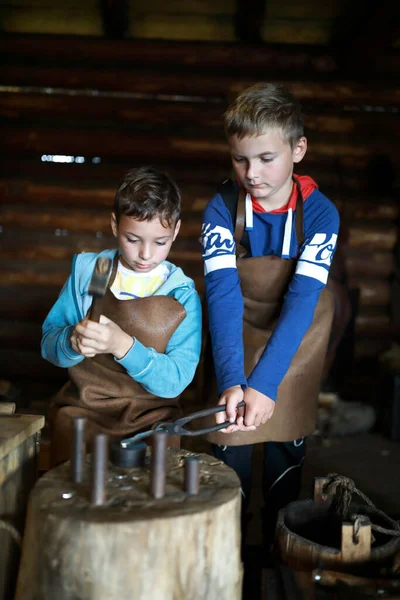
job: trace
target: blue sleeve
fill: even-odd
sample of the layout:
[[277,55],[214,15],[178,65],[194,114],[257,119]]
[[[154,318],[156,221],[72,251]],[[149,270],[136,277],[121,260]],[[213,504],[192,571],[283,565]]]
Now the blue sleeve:
[[315,308],[321,291],[326,285],[333,256],[336,249],[337,238],[339,229],[339,215],[334,205],[318,192],[307,200],[305,206],[310,201],[304,214],[304,224],[306,239],[302,246],[295,273],[291,281],[284,299],[282,310],[272,335],[258,363],[248,379],[248,385],[276,401],[279,386],[291,364],[292,360],[313,320]]
[[73,286],[73,275],[70,275],[63,287],[57,300],[44,321],[42,329],[41,352],[43,358],[57,366],[65,368],[71,367],[84,360],[85,357],[73,350],[70,341],[73,328],[80,321],[82,317],[79,313],[75,298]]
[[123,366],[131,377],[140,384],[149,392],[157,396],[165,398],[175,398],[192,382],[200,357],[202,320],[200,299],[195,289],[191,287],[188,293],[187,288],[175,291],[174,296],[184,307],[186,311],[186,316],[169,340],[165,353],[159,353],[154,349],[145,346],[136,339],[132,347],[122,359],[115,361]]
[[202,228],[202,239],[206,294],[209,325],[217,383],[219,393],[234,385],[246,385],[244,369],[243,338],[243,314],[244,306],[236,264],[235,245],[233,234],[232,219],[221,197],[218,193],[209,203],[205,209]]

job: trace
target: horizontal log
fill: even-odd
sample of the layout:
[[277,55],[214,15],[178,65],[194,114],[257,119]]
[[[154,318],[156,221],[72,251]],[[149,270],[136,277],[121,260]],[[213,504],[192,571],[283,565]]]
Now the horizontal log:
[[13,35],[0,38],[0,53],[11,61],[29,64],[46,63],[75,65],[78,55],[81,64],[97,64],[102,68],[109,67],[114,69],[116,64],[126,68],[137,66],[160,66],[163,70],[167,67],[192,69],[209,71],[209,69],[231,69],[236,72],[241,69],[246,68],[259,71],[263,76],[266,71],[285,70],[308,71],[312,73],[330,73],[336,69],[336,64],[332,54],[328,48],[296,45],[283,47],[260,45],[245,46],[241,44],[187,41],[137,40],[108,40],[74,36],[52,37],[40,36]]
[[[66,235],[70,232],[92,234],[100,237],[109,235],[111,228],[110,222],[111,216],[110,210],[102,207],[89,209],[84,209],[61,207],[52,207],[46,206],[46,210],[42,207],[31,207],[28,213],[23,205],[3,205],[0,213],[4,231],[8,229],[23,228],[29,230],[50,231],[57,235]],[[201,233],[201,214],[191,213],[182,214],[182,226],[179,235],[184,238],[199,238]]]
[[146,100],[81,94],[71,96],[67,93],[63,94],[62,91],[56,95],[47,95],[43,93],[26,92],[18,88],[12,93],[3,93],[0,85],[0,118],[6,118],[15,121],[22,121],[30,119],[38,119],[50,122],[56,120],[61,127],[62,122],[83,121],[89,119],[99,127],[112,127],[112,123],[123,122],[129,124],[136,124],[142,126],[150,124],[154,127],[162,127],[172,130],[178,125],[181,131],[185,127],[193,130],[200,127],[221,132],[223,127],[222,116],[227,104],[220,102],[189,101],[181,102],[177,96],[176,100]]
[[[59,181],[58,183],[40,182],[40,180],[8,179],[0,180],[0,203],[31,204],[37,205],[44,204],[50,204],[54,206],[107,207],[111,212],[113,208],[117,182],[112,185],[106,183],[100,186],[97,181],[93,186],[86,185],[76,186],[70,181]],[[180,187],[184,210],[192,212],[203,211],[207,202],[213,195],[217,188],[217,182],[211,185],[201,184],[189,184],[184,182]]]
[[[222,182],[231,171],[231,165],[229,159],[225,165],[214,163],[211,169],[205,168],[202,161],[195,161],[182,167],[182,163],[175,162],[173,154],[165,160],[155,159],[145,161],[139,155],[135,158],[120,157],[116,162],[103,156],[100,162],[92,162],[93,155],[89,156],[84,164],[68,163],[44,162],[40,160],[41,154],[28,157],[21,154],[13,156],[2,154],[0,158],[0,177],[3,179],[11,177],[20,178],[30,178],[31,180],[52,182],[57,185],[61,182],[76,182],[81,185],[98,187],[100,182],[104,182],[108,187],[111,183],[115,189],[120,178],[129,170],[146,164],[150,164],[157,169],[167,172],[177,183],[180,187],[184,184],[194,184],[199,183],[216,187],[216,183]],[[356,186],[358,181],[357,171],[350,174],[353,182]]]
[[343,192],[341,192],[339,198],[335,198],[335,204],[347,222],[359,220],[378,221],[388,221],[390,225],[399,218],[400,212],[399,204],[392,199],[383,197],[383,198],[369,196],[354,196],[348,199],[343,198]]
[[[84,209],[46,206],[46,210],[42,207],[32,207],[28,212],[23,205],[9,205],[3,205],[1,212],[1,218],[4,230],[23,228],[32,231],[52,232],[56,235],[66,235],[70,233],[83,233],[101,237],[109,235],[110,229],[110,211],[103,208]],[[349,246],[355,248],[368,248],[392,250],[397,240],[397,227],[371,226],[373,225],[363,226],[349,225]],[[201,231],[201,213],[189,213],[183,212],[180,238],[199,238]]]
[[379,336],[384,337],[388,335],[393,335],[393,327],[391,324],[391,317],[389,313],[383,310],[377,312],[367,311],[364,309],[357,313],[355,321],[355,326],[356,334],[363,335]]
[[[203,98],[212,99],[216,102],[226,101],[246,88],[265,78],[265,70],[260,76],[248,70],[243,72],[238,76],[237,68],[230,72],[225,65],[218,73],[194,72],[193,66],[189,65],[186,75],[173,69],[169,73],[165,68],[156,71],[141,67],[131,68],[126,70],[118,69],[118,77],[114,66],[110,69],[102,68],[79,68],[72,66],[64,67],[60,64],[56,67],[47,67],[14,64],[0,67],[0,76],[4,86],[31,86],[49,88],[68,88],[72,90],[91,90],[113,92],[118,92],[117,96],[129,93],[136,97],[156,98],[160,96]],[[329,106],[370,106],[373,98],[372,106],[397,107],[400,99],[400,91],[396,85],[383,87],[382,84],[364,84],[353,81],[343,81],[319,82],[311,80],[297,80],[289,79],[280,82],[288,87],[300,102],[309,105],[323,104]]]
[[398,238],[397,228],[394,226],[385,226],[377,224],[377,226],[367,225],[363,226],[359,225],[352,225],[349,230],[348,246],[354,248],[363,248],[389,250],[393,250]]
[[[20,261],[14,260],[0,265],[0,290],[2,286],[20,286],[22,291],[27,286],[35,286],[39,288],[43,286],[47,288],[54,287],[60,291],[71,271],[71,260],[45,261]],[[188,277],[191,277],[194,281],[198,292],[201,296],[204,291],[203,267],[200,261],[187,262],[183,260],[174,262],[183,269]]]
[[[168,160],[176,165],[179,161],[183,167],[188,163],[201,160],[205,165],[223,164],[228,172],[230,165],[227,142],[224,138],[206,138],[178,136],[167,137],[151,132],[120,130],[107,131],[94,129],[76,129],[60,130],[40,127],[35,124],[31,126],[14,126],[5,124],[2,128],[2,153],[15,157],[26,158],[57,154],[89,157],[100,156],[102,161],[106,159],[124,163],[140,159],[141,163]],[[323,163],[334,168],[367,168],[374,156],[378,153],[386,152],[391,158],[394,165],[398,159],[394,147],[390,146],[386,140],[349,140],[342,136],[328,141],[323,136],[313,140],[307,153],[307,164]]]
[[394,260],[393,253],[389,252],[360,248],[348,248],[346,251],[346,259],[345,257],[346,269],[350,276],[357,275],[374,278],[387,279],[392,275],[394,268]]
[[352,289],[359,289],[360,296],[359,297],[359,307],[373,307],[377,306],[382,307],[388,307],[391,300],[391,287],[388,281],[373,279],[366,279],[355,276],[351,276],[349,279],[349,287]]
[[[0,203],[27,204],[50,204],[54,206],[105,207],[112,211],[117,184],[112,185],[105,183],[100,186],[98,181],[91,185],[78,185],[66,180],[53,183],[22,179],[0,179]],[[385,198],[360,196],[352,194],[351,200],[342,200],[344,193],[343,186],[334,187],[327,185],[320,190],[333,201],[342,215],[342,221],[347,223],[357,220],[386,221],[393,222],[398,219],[400,212],[399,206],[395,201]],[[202,212],[208,202],[217,190],[217,181],[213,184],[200,183],[194,184],[183,182],[180,188],[184,212]],[[333,183],[333,179],[326,179],[327,183]],[[339,175],[336,181],[339,185]],[[322,172],[317,174],[322,177]],[[320,181],[319,176],[316,181]]]
[[[185,128],[203,134],[204,128],[218,132],[223,131],[222,115],[228,102],[179,101],[179,97],[172,101],[167,99],[147,100],[101,96],[96,95],[90,96],[85,93],[73,95],[61,91],[54,95],[48,95],[44,89],[42,94],[39,88],[36,92],[17,88],[12,92],[3,92],[0,86],[0,117],[18,121],[40,118],[41,122],[55,120],[60,125],[64,119],[69,122],[90,120],[97,123],[99,128],[121,121],[126,123],[140,125],[149,124],[169,130],[173,133],[173,128],[179,126],[180,131]],[[305,113],[305,125],[306,133],[339,133],[348,135],[371,136],[393,136],[400,133],[400,124],[394,113],[344,111],[339,108],[322,111],[316,107],[313,111]]]
[[[57,185],[61,182],[67,182],[71,185],[81,185],[97,187],[102,183],[110,187],[110,181],[114,187],[125,172],[132,168],[146,164],[150,164],[157,168],[170,174],[181,188],[185,184],[198,184],[210,186],[214,189],[221,182],[231,175],[232,170],[229,159],[225,166],[216,162],[210,167],[205,165],[204,161],[195,161],[185,164],[182,169],[182,163],[175,161],[173,155],[164,160],[154,158],[150,161],[144,161],[140,156],[130,159],[122,157],[115,161],[103,156],[101,163],[96,164],[92,162],[92,154],[84,164],[71,163],[66,165],[53,162],[42,162],[39,155],[29,156],[20,154],[12,156],[3,154],[0,159],[0,175],[1,179],[16,178],[53,182]],[[296,173],[310,175],[319,183],[321,190],[329,196],[329,190],[339,188],[345,193],[350,190],[365,191],[365,166],[352,164],[347,167],[331,157],[327,159],[321,157],[318,161],[307,155],[307,159],[297,166]]]
[[[99,252],[105,249],[111,249],[116,247],[116,239],[111,234],[98,237],[94,235],[68,233],[61,230],[58,235],[33,231],[20,231],[12,229],[4,231],[0,238],[0,259],[6,261],[47,261],[51,260],[58,261],[72,260],[72,255],[81,252]],[[197,238],[191,239],[178,235],[168,256],[168,260],[188,264],[192,262],[201,262],[201,244]]]

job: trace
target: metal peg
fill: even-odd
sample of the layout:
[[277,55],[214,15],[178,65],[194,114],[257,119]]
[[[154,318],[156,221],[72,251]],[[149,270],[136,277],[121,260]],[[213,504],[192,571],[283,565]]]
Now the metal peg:
[[199,491],[199,482],[200,466],[200,462],[198,457],[186,457],[184,461],[184,482],[185,492],[190,495],[197,495]]
[[155,431],[152,437],[151,464],[150,483],[150,493],[153,498],[158,499],[163,498],[165,494],[166,480],[167,450],[167,444],[168,434],[164,431]]
[[92,477],[91,500],[91,504],[98,506],[103,504],[106,499],[106,481],[107,473],[108,451],[108,436],[105,434],[99,434],[94,437],[92,456]]
[[86,448],[85,443],[85,432],[87,419],[84,417],[73,417],[73,430],[71,454],[71,478],[74,483],[81,483],[83,479],[83,472],[85,457],[85,452]]

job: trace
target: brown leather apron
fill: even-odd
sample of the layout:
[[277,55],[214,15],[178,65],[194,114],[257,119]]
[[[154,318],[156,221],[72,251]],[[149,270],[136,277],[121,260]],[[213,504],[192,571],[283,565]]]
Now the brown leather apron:
[[[128,437],[137,432],[150,428],[155,422],[173,420],[180,415],[179,398],[163,398],[157,397],[147,391],[126,372],[125,368],[115,361],[112,354],[100,354],[92,358],[86,358],[80,363],[68,369],[70,379],[56,396],[49,412],[52,464],[57,464],[68,459],[70,452],[72,429],[71,417],[78,416],[87,417],[87,437],[89,442],[96,433],[107,433],[112,438]],[[175,298],[167,296],[157,296],[128,300],[118,300],[110,290],[116,275],[119,259],[116,255],[108,289],[104,298],[102,313],[121,327],[125,332],[139,340],[143,344],[161,353],[165,352],[169,340],[186,315],[185,309]]]
[[[279,387],[276,404],[272,418],[252,432],[236,432],[229,434],[218,432],[207,434],[208,441],[216,444],[234,446],[270,441],[288,442],[310,434],[315,430],[318,396],[323,366],[329,338],[333,314],[333,304],[330,291],[324,287],[316,307],[313,321],[292,361],[291,365]],[[243,335],[245,376],[248,377],[257,363],[276,325],[283,303],[283,299],[296,268],[296,260],[270,256],[243,258],[247,251],[240,246],[244,228],[245,193],[242,189],[239,195],[234,237],[236,243],[237,265],[244,302]],[[304,240],[303,227],[303,200],[299,192],[295,216],[297,241],[300,246]],[[215,378],[211,378],[211,392],[206,402],[213,406],[219,401]],[[212,425],[211,420],[207,420],[207,425]]]

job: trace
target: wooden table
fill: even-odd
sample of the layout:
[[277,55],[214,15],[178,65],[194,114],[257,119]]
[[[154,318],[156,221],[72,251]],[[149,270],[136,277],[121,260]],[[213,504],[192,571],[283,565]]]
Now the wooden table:
[[[28,497],[37,477],[37,472],[40,438],[40,432],[44,425],[44,416],[36,415],[16,414],[12,415],[0,415],[0,600],[8,600],[13,597],[18,569],[20,554],[19,545],[12,534],[13,530],[22,534],[24,525]],[[6,527],[11,525],[11,529]]]

